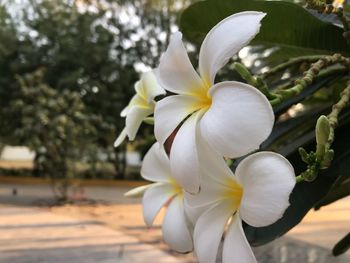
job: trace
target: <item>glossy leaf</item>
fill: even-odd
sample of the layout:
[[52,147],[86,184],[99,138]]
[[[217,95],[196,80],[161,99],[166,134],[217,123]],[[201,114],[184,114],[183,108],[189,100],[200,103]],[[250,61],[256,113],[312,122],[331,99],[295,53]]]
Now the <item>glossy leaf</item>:
[[321,20],[311,14],[301,6],[291,3],[280,1],[237,0],[209,0],[196,3],[192,5],[183,12],[180,24],[181,30],[187,38],[195,42],[200,43],[208,31],[221,20],[234,13],[252,10],[266,12],[267,16],[263,20],[260,32],[253,41],[252,44],[268,44],[273,46],[292,47],[313,51],[317,50],[326,53],[330,51],[344,53],[349,53],[350,50],[345,40],[342,36],[343,32],[341,28]]
[[[321,208],[323,206],[327,205],[340,199],[350,195],[350,174],[347,174],[347,175],[339,177],[337,181],[334,184],[337,186],[333,186],[326,196],[318,203],[315,207],[316,210]],[[346,162],[350,162],[349,158]],[[341,183],[338,182],[341,181]]]

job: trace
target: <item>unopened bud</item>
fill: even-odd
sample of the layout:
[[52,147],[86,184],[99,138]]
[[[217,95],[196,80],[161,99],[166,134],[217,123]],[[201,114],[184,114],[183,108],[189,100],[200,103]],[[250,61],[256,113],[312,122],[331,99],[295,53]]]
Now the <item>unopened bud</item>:
[[328,140],[330,133],[330,126],[328,118],[325,116],[323,115],[318,118],[316,126],[316,140],[317,144],[326,144]]
[[301,157],[302,161],[309,164],[309,156],[305,149],[301,147],[298,149],[298,150]]
[[321,159],[322,159],[325,152],[325,147],[327,143],[330,133],[330,126],[328,118],[325,116],[323,115],[318,118],[316,126],[316,136],[317,148],[316,153],[318,158]]
[[249,84],[255,87],[257,86],[257,82],[255,78],[251,73],[243,64],[236,62],[233,66],[234,68],[241,77]]
[[320,169],[326,169],[330,166],[332,161],[334,157],[334,151],[331,149],[330,149],[326,151],[323,157],[323,159],[320,165]]

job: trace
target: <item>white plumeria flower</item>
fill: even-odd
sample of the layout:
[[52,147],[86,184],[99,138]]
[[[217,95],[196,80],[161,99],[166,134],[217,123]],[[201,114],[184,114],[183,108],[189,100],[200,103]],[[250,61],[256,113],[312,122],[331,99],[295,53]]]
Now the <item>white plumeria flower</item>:
[[215,75],[227,62],[231,57],[250,42],[259,31],[261,21],[265,13],[251,11],[234,14],[225,19],[215,26],[206,36],[202,44],[199,55],[199,75],[192,66],[182,42],[182,36],[179,31],[172,36],[167,50],[162,56],[160,61],[158,78],[160,85],[170,92],[178,94],[163,99],[157,102],[155,110],[155,136],[162,145],[181,122],[185,120],[174,139],[170,155],[170,161],[172,172],[176,179],[185,190],[192,193],[198,193],[201,179],[198,175],[198,163],[196,149],[196,131],[200,130],[204,138],[214,150],[223,156],[233,158],[239,157],[258,149],[260,145],[270,134],[274,123],[274,116],[272,108],[268,100],[260,91],[249,85],[239,82],[227,81],[214,84]]
[[143,120],[154,112],[155,103],[154,98],[160,95],[164,95],[166,93],[164,89],[160,87],[158,83],[155,75],[153,71],[148,71],[150,72],[143,73],[140,80],[135,83],[135,89],[136,93],[130,101],[127,107],[123,109],[121,113],[121,117],[126,117],[126,123],[125,127],[120,134],[116,140],[113,146],[118,147],[128,135],[129,140],[134,140],[138,130]]
[[162,229],[164,241],[174,250],[182,253],[192,251],[193,249],[193,243],[191,234],[188,225],[184,209],[184,197],[183,190],[176,182],[171,175],[170,168],[169,159],[165,152],[164,148],[157,143],[155,143],[145,156],[141,170],[141,174],[144,179],[155,182],[155,183],[146,186],[142,186],[132,190],[125,194],[126,196],[137,195],[144,192],[142,203],[143,205],[143,214],[145,223],[149,226],[151,226],[155,218],[163,206],[168,205],[162,224]]
[[209,152],[210,149],[202,144],[200,149],[199,156],[202,165],[201,170],[203,179],[200,193],[196,195],[185,194],[185,201],[186,212],[195,225],[193,237],[195,250],[199,263],[214,263],[217,255],[219,245],[226,227],[227,231],[224,239],[222,259],[224,263],[233,262],[235,256],[240,263],[252,263],[257,261],[245,236],[242,226],[242,220],[255,227],[260,227],[270,225],[282,217],[289,204],[289,196],[296,182],[293,168],[287,159],[280,155],[272,152],[261,152],[253,154],[241,161],[236,170],[235,176],[220,156],[216,156]]

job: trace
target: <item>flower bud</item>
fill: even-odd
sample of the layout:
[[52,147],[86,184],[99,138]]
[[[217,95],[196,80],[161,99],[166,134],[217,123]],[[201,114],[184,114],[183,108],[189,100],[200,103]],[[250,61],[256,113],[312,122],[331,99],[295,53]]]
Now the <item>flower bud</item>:
[[322,159],[326,149],[325,148],[326,145],[330,134],[330,126],[328,118],[325,116],[323,115],[318,118],[316,126],[316,136],[317,148],[316,153],[318,158],[321,159]]
[[327,143],[329,137],[330,131],[330,126],[328,118],[325,116],[323,115],[318,118],[316,126],[316,140],[317,144],[321,144],[323,145]]
[[298,149],[298,150],[301,157],[302,161],[309,164],[309,156],[305,149],[301,147]]

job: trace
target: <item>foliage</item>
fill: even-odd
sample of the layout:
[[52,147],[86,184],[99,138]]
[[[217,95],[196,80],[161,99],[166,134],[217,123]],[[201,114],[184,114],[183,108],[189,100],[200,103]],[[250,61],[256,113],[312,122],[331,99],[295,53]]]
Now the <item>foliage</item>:
[[[0,79],[0,123],[1,127],[0,136],[2,143],[30,145],[32,138],[28,137],[19,139],[12,131],[22,129],[23,122],[22,115],[17,112],[19,108],[12,108],[14,101],[22,100],[23,94],[16,78],[17,75],[23,76],[41,70],[43,85],[47,85],[57,93],[79,94],[87,115],[95,116],[99,121],[90,122],[98,132],[88,139],[97,150],[80,156],[92,164],[99,161],[109,161],[115,166],[115,176],[121,178],[125,173],[125,145],[115,150],[112,145],[115,138],[124,126],[124,120],[119,117],[119,113],[127,104],[134,92],[134,84],[139,78],[138,71],[156,66],[176,22],[178,12],[191,1],[183,1],[180,5],[174,1],[150,1],[146,0],[130,1],[77,1],[69,0],[59,1],[44,0],[42,1],[29,1],[17,6],[9,2],[0,7],[0,67],[2,75]],[[149,133],[148,128],[144,127],[140,133]],[[78,143],[87,144],[87,141],[80,140]]]
[[37,153],[36,160],[37,169],[43,174],[51,179],[58,191],[60,197],[66,199],[67,195],[68,181],[74,172],[74,161],[79,160],[81,156],[87,151],[91,144],[85,143],[98,132],[92,123],[96,122],[94,115],[89,114],[82,101],[79,93],[67,90],[59,91],[53,89],[43,81],[44,70],[39,70],[31,74],[28,74],[23,77],[18,77],[18,81],[20,85],[20,98],[13,101],[13,106],[12,110],[21,116],[21,124],[13,131],[18,140],[23,140],[29,148]]
[[[188,39],[195,41],[201,41],[207,32],[217,23],[224,18],[231,14],[244,11],[252,10],[265,12],[267,14],[263,21],[262,27],[259,33],[251,44],[263,44],[271,46],[290,47],[300,50],[306,49],[308,53],[319,52],[327,53],[332,52],[340,52],[349,53],[350,49],[342,35],[342,29],[338,27],[320,20],[313,16],[301,6],[282,1],[235,0],[236,1],[227,0],[209,1],[200,2],[191,6],[183,13],[181,23],[181,28]],[[306,35],[313,37],[303,37]]]

